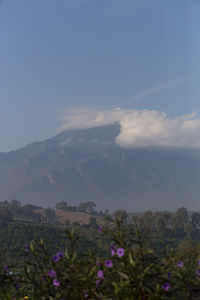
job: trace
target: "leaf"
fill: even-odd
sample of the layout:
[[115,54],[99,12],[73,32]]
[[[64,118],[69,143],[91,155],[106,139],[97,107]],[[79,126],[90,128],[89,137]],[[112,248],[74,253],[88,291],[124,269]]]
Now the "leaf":
[[44,244],[44,240],[41,238],[40,237],[39,245],[43,246],[42,245]]
[[130,252],[129,255],[129,259],[130,265],[135,266],[136,264],[133,260],[133,258]]
[[65,251],[65,256],[68,260],[69,259],[69,255],[67,249]]
[[33,253],[34,249],[34,245],[33,242],[30,242],[30,249]]
[[121,272],[118,272],[119,275],[125,279],[128,280],[129,278],[127,275]]
[[115,289],[115,290],[116,295],[119,291],[119,287],[116,282],[112,282],[112,286],[113,285]]
[[95,265],[94,267],[92,267],[90,271],[88,277],[89,275],[89,277],[97,272],[96,269],[97,269]]

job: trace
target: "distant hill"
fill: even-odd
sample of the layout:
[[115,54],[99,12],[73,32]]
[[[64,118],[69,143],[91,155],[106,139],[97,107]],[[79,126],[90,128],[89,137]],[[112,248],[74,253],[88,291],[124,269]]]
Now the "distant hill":
[[54,207],[57,202],[64,201],[75,205],[85,201],[94,201],[97,205],[97,209],[114,209],[123,208],[133,211],[138,211],[150,209],[157,210],[167,209],[172,210],[182,206],[194,209],[200,209],[200,152],[194,149],[144,148],[126,149],[121,148],[115,144],[115,137],[121,132],[118,124],[81,130],[71,130],[65,131],[50,139],[40,142],[35,142],[15,151],[11,151],[7,153],[0,153],[0,200],[9,200],[14,198],[24,203],[30,203],[45,207]]

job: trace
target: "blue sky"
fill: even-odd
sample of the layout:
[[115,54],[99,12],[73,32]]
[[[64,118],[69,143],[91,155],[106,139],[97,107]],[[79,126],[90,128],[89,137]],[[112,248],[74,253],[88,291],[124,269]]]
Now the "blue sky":
[[199,16],[200,6],[199,0],[97,0],[1,0],[0,6],[0,151],[7,151],[19,148],[33,141],[46,139],[55,135],[56,129],[62,125],[61,114],[75,108],[97,108],[101,110],[111,110],[119,106],[123,109],[140,109],[157,110],[165,113],[171,118],[195,111],[200,118],[200,41],[199,36],[200,20]]

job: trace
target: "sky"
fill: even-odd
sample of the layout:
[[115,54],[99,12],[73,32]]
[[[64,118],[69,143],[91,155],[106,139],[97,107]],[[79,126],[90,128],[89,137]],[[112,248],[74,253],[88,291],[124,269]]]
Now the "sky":
[[[173,133],[164,140],[164,144],[174,144],[200,146],[200,81],[200,41],[199,36],[200,20],[199,16],[200,6],[199,0],[95,0],[1,0],[0,6],[0,152],[5,152],[23,147],[29,143],[53,137],[62,129],[82,127],[87,123],[91,125],[109,123],[111,119],[120,123],[127,139],[119,138],[120,143],[141,143],[146,146],[151,138],[162,143],[161,138],[167,130]],[[149,135],[143,139],[149,127]],[[95,122],[89,120],[95,116]],[[173,142],[179,137],[178,143]]]

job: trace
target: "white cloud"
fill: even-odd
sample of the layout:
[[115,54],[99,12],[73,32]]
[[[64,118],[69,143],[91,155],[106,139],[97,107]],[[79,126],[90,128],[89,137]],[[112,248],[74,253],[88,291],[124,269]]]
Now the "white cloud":
[[136,110],[115,108],[114,110],[82,110],[82,109],[70,111],[63,117],[64,124],[56,131],[59,132],[69,129],[83,129],[105,125],[119,123],[121,127],[120,133],[116,138],[116,143],[122,147],[128,148],[137,147],[157,146],[170,147],[200,147],[200,118],[197,117],[195,113],[174,118],[169,118],[164,112],[147,110]]

